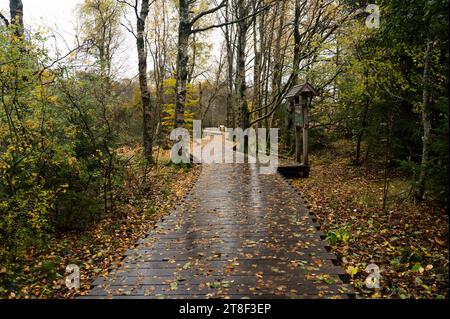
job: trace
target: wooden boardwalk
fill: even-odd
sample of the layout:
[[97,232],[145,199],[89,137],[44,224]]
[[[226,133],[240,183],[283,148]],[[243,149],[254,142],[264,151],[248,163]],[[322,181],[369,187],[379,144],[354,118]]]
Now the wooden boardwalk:
[[145,238],[140,240],[135,248],[128,251],[120,268],[112,270],[107,278],[97,278],[89,295],[81,298],[348,298],[349,286],[343,283],[339,277],[345,273],[334,262],[335,256],[330,253],[321,233],[317,229],[313,216],[307,210],[301,197],[280,174],[260,175],[256,164],[203,165],[199,180],[184,201]]

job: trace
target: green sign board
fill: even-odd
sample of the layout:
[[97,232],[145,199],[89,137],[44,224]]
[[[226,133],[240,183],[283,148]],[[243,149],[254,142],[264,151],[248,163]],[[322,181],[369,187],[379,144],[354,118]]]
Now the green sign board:
[[303,118],[301,113],[297,113],[296,111],[295,116],[295,126],[302,126],[303,124]]

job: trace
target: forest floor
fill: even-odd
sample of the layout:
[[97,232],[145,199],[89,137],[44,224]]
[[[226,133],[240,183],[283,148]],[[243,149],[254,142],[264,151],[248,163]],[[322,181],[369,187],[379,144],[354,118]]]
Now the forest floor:
[[[311,157],[311,178],[294,180],[293,185],[302,193],[317,216],[319,222],[342,266],[351,278],[350,282],[361,298],[448,298],[448,268],[449,264],[448,217],[444,208],[423,204],[415,204],[408,200],[409,182],[401,174],[393,173],[386,211],[382,211],[383,170],[375,165],[360,167],[350,166],[351,144],[339,142],[326,149],[314,152]],[[145,174],[147,178],[142,183],[142,177],[135,176],[136,168],[124,187],[130,194],[125,194],[129,200],[121,205],[114,217],[106,218],[88,230],[69,233],[53,237],[45,248],[30,250],[27,255],[8,267],[0,267],[0,278],[9,278],[9,286],[0,291],[0,298],[71,298],[75,295],[64,286],[65,268],[69,263],[79,265],[81,272],[81,289],[78,293],[85,294],[89,289],[93,278],[107,274],[110,267],[120,265],[125,251],[130,248],[152,228],[160,218],[168,213],[190,189],[199,176],[200,166],[187,169],[170,165],[151,166]],[[381,275],[381,289],[375,291],[366,288],[364,281],[368,275],[364,270],[369,263],[379,265]],[[167,162],[167,154],[162,154],[161,163]]]
[[[449,278],[449,245],[448,238],[449,221],[446,209],[425,204],[416,204],[408,199],[409,184],[406,178],[393,172],[391,182],[386,211],[382,209],[384,171],[375,165],[356,167],[349,165],[352,148],[348,142],[339,142],[329,148],[314,152],[311,158],[311,178],[294,180],[293,185],[305,196],[312,211],[316,213],[319,222],[341,264],[351,278],[351,282],[360,298],[448,298]],[[365,280],[368,275],[365,271],[367,265],[372,263],[380,267],[381,278],[380,289],[374,290],[366,289]]]
[[[172,165],[162,164],[158,166],[152,166],[144,173],[137,163],[135,167],[130,167],[124,189],[128,193],[120,195],[128,199],[119,205],[114,216],[105,218],[86,230],[61,234],[52,236],[45,248],[36,248],[29,251],[26,256],[20,256],[14,264],[9,264],[8,268],[0,266],[0,278],[9,278],[9,286],[4,288],[0,287],[0,298],[74,298],[74,290],[70,291],[65,286],[65,270],[67,265],[72,264],[79,266],[81,288],[77,294],[89,291],[92,280],[100,274],[107,274],[110,267],[120,263],[126,250],[135,246],[136,241],[144,236],[156,223],[160,218],[168,213],[188,192],[198,178],[200,171],[200,166],[194,166],[190,169]],[[159,155],[161,163],[168,163],[168,151]],[[136,150],[126,150],[131,153]],[[142,174],[147,175],[144,180]]]
[[159,223],[156,228],[133,249],[129,250],[120,267],[112,270],[106,277],[101,276],[95,280],[89,295],[80,297],[90,299],[115,298],[198,299],[209,298],[232,299],[276,299],[281,298],[308,299],[312,298],[333,299],[347,298],[352,291],[350,285],[343,283],[339,275],[344,274],[343,269],[334,264],[335,255],[328,252],[327,246],[298,193],[278,174],[261,174],[261,166],[254,164],[204,164],[198,181],[181,205]]

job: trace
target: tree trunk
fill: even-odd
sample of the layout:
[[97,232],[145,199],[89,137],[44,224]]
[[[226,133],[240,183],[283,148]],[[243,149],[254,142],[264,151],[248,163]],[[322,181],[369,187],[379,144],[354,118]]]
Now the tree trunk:
[[143,154],[149,162],[153,162],[152,151],[153,142],[152,121],[152,104],[150,93],[148,86],[147,73],[147,52],[145,46],[145,31],[146,21],[149,11],[149,0],[142,0],[140,15],[137,21],[137,33],[136,40],[138,56],[139,84],[140,88],[143,117]]
[[[226,78],[227,82],[227,93],[226,97],[227,115],[227,127],[235,127],[235,115],[233,101],[233,74],[234,70],[233,66],[234,60],[234,52],[232,42],[232,37],[230,27],[231,26],[227,25],[225,27],[226,54],[227,64],[227,74]],[[229,10],[227,6],[225,14],[225,22],[229,22]]]
[[361,160],[361,146],[364,135],[367,130],[368,124],[367,120],[369,109],[370,102],[370,98],[368,94],[368,77],[369,75],[367,70],[364,72],[365,76],[365,95],[366,95],[361,125],[361,129],[359,133],[358,132],[356,150],[354,164],[355,166],[359,166],[363,164],[365,160]]
[[293,81],[294,85],[297,85],[299,80],[299,67],[301,58],[300,55],[301,36],[300,29],[301,12],[300,1],[296,0],[295,6],[294,21],[293,25],[294,33],[294,48],[293,55],[294,53],[293,62],[293,75],[294,79]]
[[23,11],[23,5],[21,0],[10,0],[9,5],[10,3],[10,11],[11,19],[10,23],[16,26],[16,35],[18,36],[22,36],[24,32]]
[[308,99],[303,97],[302,98],[302,102],[303,124],[303,141],[302,164],[305,166],[309,166],[309,110]]
[[282,1],[281,9],[281,13],[278,15],[279,17],[277,35],[275,43],[274,58],[273,62],[274,66],[273,78],[272,79],[272,99],[274,99],[279,95],[282,79],[282,71],[283,67],[281,51],[281,40],[283,36],[284,22],[286,2]]
[[189,1],[185,0],[180,0],[179,15],[180,17],[178,35],[177,69],[176,88],[177,88],[176,95],[176,100],[174,126],[177,127],[184,127],[184,114],[187,91],[188,63],[188,58],[189,38],[191,30],[191,25],[189,19]]
[[[278,10],[278,2],[276,3],[271,23],[267,23],[267,27],[269,28],[270,32],[264,32],[269,35],[264,37],[263,36],[265,45],[264,52],[265,52],[264,57],[264,63],[262,81],[262,90],[261,88],[263,103],[266,107],[264,109],[264,114],[267,114],[268,110],[267,106],[269,98],[269,94],[270,88],[269,90],[270,77],[273,73],[272,45],[274,36],[275,23]],[[267,130],[269,127],[269,119],[267,116],[264,120],[264,126]]]
[[301,163],[302,147],[302,136],[301,131],[302,133],[302,128],[299,126],[295,126],[295,159],[297,163]]
[[[247,89],[246,80],[246,51],[247,39],[248,23],[244,20],[240,20],[237,25],[238,30],[236,66],[236,90],[238,99],[238,103],[240,112],[240,127],[244,129],[248,128],[249,124],[249,113],[247,100],[246,93]],[[238,19],[241,19],[247,15],[245,4],[241,0],[238,3]]]
[[[252,104],[253,109],[259,109],[261,106],[261,94],[260,90],[261,86],[261,52],[263,52],[263,42],[264,42],[262,37],[260,37],[259,42],[260,45],[258,47],[258,34],[257,29],[258,25],[256,22],[257,17],[254,18],[253,35],[253,39],[254,55],[255,55],[254,59],[253,90],[253,106]],[[261,21],[259,25],[261,36],[263,33],[262,31],[263,27],[263,23],[262,19],[263,15],[261,15]],[[259,123],[256,124],[259,125]]]
[[424,196],[425,190],[425,182],[427,177],[427,173],[429,161],[429,157],[431,140],[431,134],[430,105],[431,74],[432,57],[433,49],[433,42],[428,38],[427,43],[424,66],[423,81],[423,96],[422,100],[423,105],[422,109],[422,113],[423,135],[422,140],[423,144],[422,149],[422,158],[419,179],[418,184],[416,190],[416,197],[418,200],[422,200]]
[[[293,81],[294,85],[297,85],[299,81],[299,75],[300,53],[301,36],[300,31],[300,19],[301,14],[300,1],[296,0],[295,6],[294,21],[293,25],[294,31],[294,47],[293,54],[294,52],[293,61]],[[301,128],[296,125],[295,130],[295,143],[296,161],[300,163],[301,157]],[[290,126],[294,117],[295,107],[287,110],[291,113],[287,115],[288,123],[288,127]],[[289,140],[290,143],[290,137]]]

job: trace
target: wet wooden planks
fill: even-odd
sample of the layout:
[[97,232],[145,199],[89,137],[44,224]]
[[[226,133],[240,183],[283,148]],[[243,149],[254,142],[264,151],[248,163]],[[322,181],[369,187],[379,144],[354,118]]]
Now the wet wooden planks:
[[345,273],[334,263],[335,257],[329,250],[301,198],[279,174],[263,175],[256,164],[203,164],[201,176],[191,192],[172,214],[158,223],[156,229],[139,241],[137,247],[126,252],[121,268],[112,269],[107,278],[97,278],[89,295],[83,298],[347,298],[352,289],[341,281],[341,277]]

